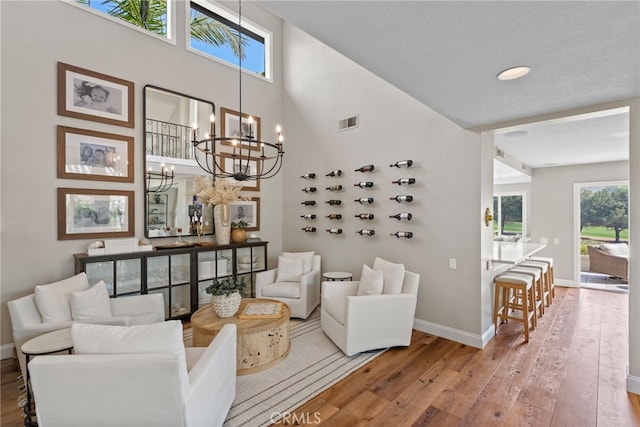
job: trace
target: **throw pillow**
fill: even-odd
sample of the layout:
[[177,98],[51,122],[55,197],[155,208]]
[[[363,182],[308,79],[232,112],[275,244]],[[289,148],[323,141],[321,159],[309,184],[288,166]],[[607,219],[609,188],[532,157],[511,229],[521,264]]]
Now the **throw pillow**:
[[34,294],[36,305],[41,315],[43,323],[72,321],[70,300],[72,292],[84,290],[90,288],[86,274],[83,272],[70,278],[44,285],[39,285],[35,287]]
[[308,252],[283,252],[281,256],[288,257],[303,257],[303,273],[306,273],[312,270],[315,253],[313,250]]
[[604,251],[613,256],[628,258],[629,254],[629,250],[627,244],[623,243],[617,243],[612,244],[601,244],[600,249]]
[[303,271],[303,258],[298,256],[292,257],[279,256],[277,277],[276,282],[300,282]]
[[75,291],[71,293],[71,312],[73,320],[82,320],[94,318],[108,317],[112,317],[110,299],[105,283],[102,280],[87,290],[79,291]]
[[393,263],[380,258],[376,256],[373,266],[373,270],[383,271],[383,281],[384,283],[383,294],[398,294],[402,293],[405,269],[403,264]]
[[357,294],[358,296],[369,295],[378,295],[382,294],[383,290],[383,271],[378,271],[372,269],[366,265],[363,265],[360,281],[358,287]]

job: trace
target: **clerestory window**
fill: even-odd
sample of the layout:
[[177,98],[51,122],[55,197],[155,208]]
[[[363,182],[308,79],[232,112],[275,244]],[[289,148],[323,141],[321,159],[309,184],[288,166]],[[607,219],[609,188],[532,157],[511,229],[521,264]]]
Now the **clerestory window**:
[[210,57],[231,65],[238,66],[240,58],[242,69],[269,79],[271,78],[270,62],[271,38],[271,33],[261,28],[249,21],[242,15],[241,26],[238,25],[238,16],[206,0],[191,1],[189,48]]

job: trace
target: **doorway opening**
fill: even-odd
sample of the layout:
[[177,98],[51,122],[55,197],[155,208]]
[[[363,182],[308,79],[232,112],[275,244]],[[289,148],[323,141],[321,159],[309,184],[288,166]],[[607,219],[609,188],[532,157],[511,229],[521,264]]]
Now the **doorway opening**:
[[578,203],[577,210],[579,214],[578,225],[579,229],[577,246],[579,259],[579,286],[581,287],[620,292],[628,292],[628,182],[624,181],[606,182],[580,183],[575,185],[575,198]]

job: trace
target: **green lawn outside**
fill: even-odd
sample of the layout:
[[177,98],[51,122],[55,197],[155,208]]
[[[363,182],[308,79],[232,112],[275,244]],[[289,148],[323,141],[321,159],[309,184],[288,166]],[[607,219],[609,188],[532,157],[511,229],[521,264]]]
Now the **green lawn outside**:
[[[522,223],[520,222],[506,222],[504,228],[504,232],[507,233],[522,233]],[[498,231],[498,224],[494,222],[494,228],[493,226],[494,231]]]
[[[603,239],[614,241],[615,237],[615,231],[602,226],[593,226],[591,227],[583,227],[581,231],[581,237]],[[624,229],[620,234],[620,240],[628,240],[628,230]]]

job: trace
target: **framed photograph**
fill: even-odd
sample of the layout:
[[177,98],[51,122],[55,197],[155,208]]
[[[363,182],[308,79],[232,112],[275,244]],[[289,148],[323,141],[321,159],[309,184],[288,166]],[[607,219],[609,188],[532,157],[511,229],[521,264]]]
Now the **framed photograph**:
[[[246,137],[250,135],[254,137],[255,140],[261,140],[261,133],[260,118],[256,116],[252,116],[248,114],[243,113],[241,119],[239,112],[222,107],[221,110],[221,134],[225,137]],[[243,143],[241,148],[248,148],[256,151],[260,150],[257,141],[251,144]],[[223,145],[233,146],[230,142],[222,142]],[[250,126],[249,117],[251,117],[252,121]]]
[[57,127],[57,158],[58,163],[57,174],[58,178],[111,181],[118,182],[134,182],[133,137],[61,126]]
[[260,228],[260,197],[254,197],[249,200],[233,202],[229,204],[230,208],[231,220],[233,222],[245,221],[248,225],[246,229],[248,231],[258,231]]
[[[242,166],[240,164],[240,159],[232,157],[230,154],[222,153],[221,156],[223,160],[222,168],[226,172],[237,172],[242,167],[248,175],[254,175],[260,173],[260,158],[249,157],[249,163],[246,163],[247,157],[243,155]],[[241,189],[247,191],[260,191],[260,179],[254,180],[249,180],[240,182],[232,178],[227,178],[233,183],[241,183],[242,185]]]
[[58,115],[134,128],[134,83],[89,70],[58,62]]
[[125,237],[134,236],[135,229],[134,212],[134,191],[105,190],[66,188],[58,188],[57,192],[58,204],[58,240],[88,239]]

